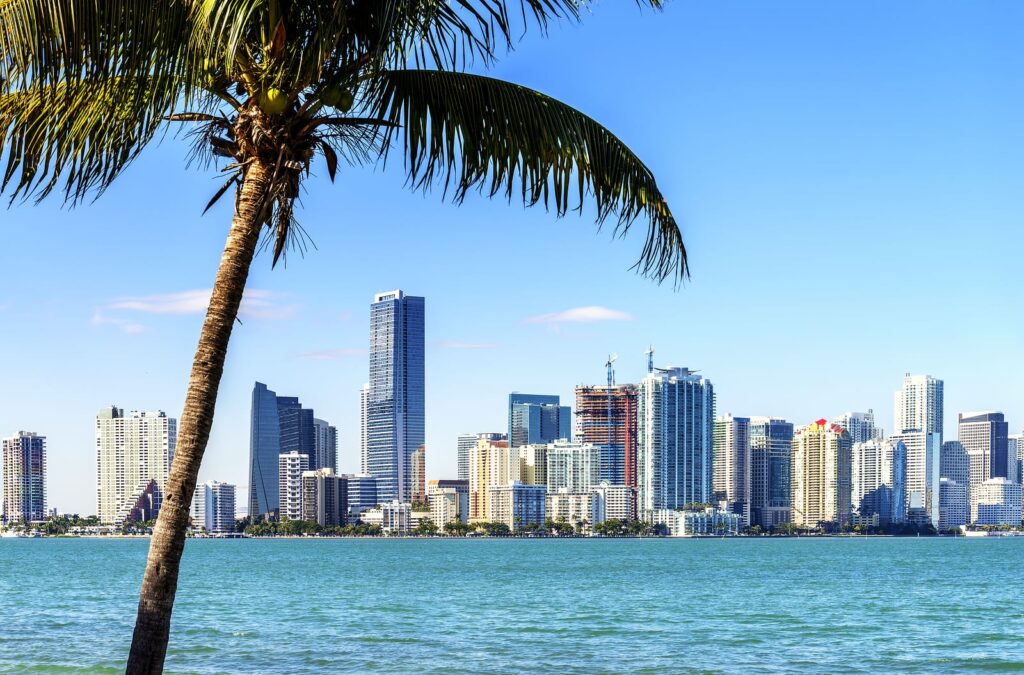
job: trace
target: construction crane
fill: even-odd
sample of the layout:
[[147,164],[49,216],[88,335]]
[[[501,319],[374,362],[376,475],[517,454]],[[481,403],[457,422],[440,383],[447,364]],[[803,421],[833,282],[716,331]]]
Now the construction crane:
[[617,359],[617,354],[610,354],[606,363],[607,375],[607,410],[606,414],[607,444],[610,451],[612,445],[613,437],[612,426],[613,428],[612,413],[612,393],[614,385],[614,369],[613,365]]
[[648,364],[647,369],[648,373],[653,373],[654,371],[653,359],[654,351],[653,346],[649,346],[645,353],[647,357]]

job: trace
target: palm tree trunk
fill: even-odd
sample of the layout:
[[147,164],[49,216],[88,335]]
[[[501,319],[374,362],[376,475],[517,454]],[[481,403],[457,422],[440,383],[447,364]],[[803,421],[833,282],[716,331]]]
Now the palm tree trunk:
[[125,673],[134,674],[162,673],[165,658],[181,557],[190,520],[190,509],[201,461],[208,441],[229,340],[242,298],[250,266],[258,244],[266,195],[271,176],[271,168],[255,162],[248,169],[239,192],[236,210],[221,260],[192,366],[184,408],[179,423],[176,449],[149,551],[138,607],[137,620]]

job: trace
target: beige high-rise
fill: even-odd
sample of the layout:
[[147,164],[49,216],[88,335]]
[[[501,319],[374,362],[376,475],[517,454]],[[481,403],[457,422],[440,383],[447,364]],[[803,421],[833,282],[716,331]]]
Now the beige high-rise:
[[102,524],[116,524],[126,517],[141,491],[154,479],[161,489],[165,489],[176,443],[176,419],[168,417],[163,411],[131,412],[126,416],[123,409],[112,406],[97,412],[95,427],[95,445],[97,461],[97,513]]
[[521,463],[518,449],[510,448],[508,441],[481,438],[475,447],[471,448],[469,457],[470,521],[484,521],[488,520],[490,494],[489,487],[506,485],[511,481],[521,481]]
[[793,439],[792,492],[793,522],[799,526],[811,527],[826,526],[841,526],[849,523],[851,507],[851,445],[849,436],[843,428],[822,419],[801,428]]

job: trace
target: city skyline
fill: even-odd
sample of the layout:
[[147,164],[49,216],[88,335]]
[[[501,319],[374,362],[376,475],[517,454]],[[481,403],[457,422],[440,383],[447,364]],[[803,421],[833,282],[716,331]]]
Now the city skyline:
[[[210,443],[199,479],[248,484],[238,453],[244,453],[253,380],[316,403],[317,413],[339,428],[340,472],[358,471],[358,388],[366,381],[366,299],[376,290],[400,287],[432,299],[427,334],[427,471],[429,476],[455,476],[455,440],[460,432],[503,430],[509,391],[552,393],[571,403],[576,384],[601,385],[608,353],[618,352],[618,382],[641,380],[646,346],[654,343],[660,363],[688,365],[708,373],[719,391],[718,412],[781,417],[799,424],[851,410],[874,409],[881,427],[892,431],[892,394],[905,372],[930,373],[946,382],[944,438],[956,438],[956,412],[1002,410],[1013,434],[1024,428],[1024,401],[1018,252],[1024,245],[1019,189],[1023,179],[1016,33],[1024,8],[1014,4],[975,6],[911,2],[885,6],[885,20],[851,7],[796,2],[772,7],[672,3],[661,13],[639,12],[629,3],[602,6],[578,28],[558,26],[548,40],[530,39],[492,72],[551,93],[607,124],[653,168],[683,226],[694,272],[679,291],[636,277],[628,269],[642,246],[642,237],[594,236],[589,212],[561,219],[468,196],[462,208],[401,190],[399,170],[345,172],[335,190],[323,191],[326,175],[312,175],[299,219],[317,247],[272,271],[268,255],[258,256],[228,359]],[[62,510],[90,511],[94,467],[89,423],[98,407],[112,403],[179,416],[205,299],[223,243],[230,199],[199,215],[218,185],[211,174],[183,170],[186,140],[170,138],[144,152],[101,200],[74,210],[17,204],[3,215],[10,257],[0,298],[0,322],[33,329],[5,331],[0,346],[8,376],[29,385],[0,391],[0,430],[32,429],[48,437],[51,503]],[[630,43],[642,73],[607,47],[626,33],[646,36]],[[529,260],[526,266],[482,273],[482,259]],[[650,122],[648,111],[672,111],[671,131]],[[821,312],[839,312],[834,330],[822,331]],[[154,206],[149,185],[175,196]]]

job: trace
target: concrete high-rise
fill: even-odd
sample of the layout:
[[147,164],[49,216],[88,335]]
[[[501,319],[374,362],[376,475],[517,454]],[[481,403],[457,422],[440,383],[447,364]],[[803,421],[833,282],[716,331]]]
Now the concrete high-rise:
[[318,450],[318,433],[313,410],[302,406],[297,397],[279,396],[262,383],[255,382],[252,394],[250,417],[249,502],[249,516],[258,516],[277,513],[279,509],[278,492],[278,461],[279,455],[293,452],[307,456],[310,467],[317,469],[323,461],[329,465],[336,460],[336,440],[333,454],[329,445],[325,448],[326,455],[321,459]]
[[459,480],[469,480],[470,470],[469,460],[471,449],[476,446],[479,440],[483,439],[491,441],[504,440],[508,441],[507,434],[498,432],[486,432],[482,433],[464,433],[459,435],[457,441],[457,476]]
[[369,387],[367,403],[367,472],[378,479],[379,498],[382,502],[394,500],[409,502],[412,494],[412,454],[425,443],[425,345],[424,340],[425,318],[425,301],[423,297],[410,296],[399,290],[376,294],[371,307],[370,324]]
[[794,432],[793,424],[780,418],[754,417],[750,419],[750,523],[768,529],[791,521],[790,497],[791,493],[792,443]]
[[600,482],[601,454],[599,446],[564,440],[560,440],[547,445],[545,456],[546,471],[545,475],[547,488],[550,493],[564,488],[570,492],[579,493],[587,492]]
[[471,521],[483,521],[488,519],[490,493],[489,488],[495,485],[506,485],[510,482],[519,482],[521,478],[521,465],[518,449],[509,447],[508,441],[500,440],[489,440],[481,438],[470,452],[469,502],[469,516]]
[[369,383],[363,385],[360,391],[360,473],[368,475],[368,420],[369,398]]
[[559,396],[527,394],[513,392],[509,397],[508,421],[509,425],[508,436],[510,446],[514,448],[532,444],[550,443],[560,439],[571,439],[571,411],[569,406],[561,406]]
[[313,418],[315,442],[315,455],[320,466],[316,468],[330,468],[333,472],[337,473],[337,428],[325,420]]
[[852,506],[854,513],[863,518],[878,515],[879,524],[902,523],[906,521],[906,473],[907,447],[901,442],[877,438],[855,443],[852,447],[851,482]]
[[965,486],[969,485],[970,471],[970,460],[967,452],[959,441],[947,441],[942,444],[940,460],[940,477],[947,478]]
[[469,480],[456,480],[436,479],[429,481],[427,489],[427,499],[430,509],[431,519],[437,526],[442,528],[447,524],[453,522],[469,523]]
[[943,381],[928,375],[912,375],[908,373],[905,376],[902,389],[894,394],[894,435],[909,430],[916,430],[937,435],[941,446],[943,431],[944,405],[943,398]]
[[888,440],[893,443],[902,442],[906,449],[906,482],[907,520],[919,525],[930,524],[939,527],[939,492],[941,449],[941,442],[938,434],[913,430],[905,430],[904,432],[890,436]]
[[1009,478],[1008,433],[1008,425],[1002,413],[986,411],[962,413],[958,415],[958,439],[969,457],[969,480],[972,488],[992,478]]
[[1021,485],[1011,481],[1004,477],[995,477],[986,480],[972,489],[971,504],[971,522],[976,525],[1009,525],[1018,528],[1022,522],[1022,508]]
[[883,431],[876,426],[873,410],[870,409],[866,412],[848,412],[833,418],[832,423],[846,429],[853,444],[866,442],[883,436]]
[[940,513],[938,531],[943,532],[957,528],[968,523],[970,518],[970,507],[966,482],[962,484],[943,476],[940,480],[939,495],[939,509]]
[[543,525],[546,514],[546,490],[544,486],[524,484],[518,481],[511,481],[501,485],[493,485],[488,488],[487,521],[504,523],[513,531],[517,531],[530,524]]
[[712,382],[685,367],[664,369],[652,369],[638,387],[637,511],[640,518],[649,519],[654,511],[679,508],[688,503],[707,503],[711,496],[712,452],[715,411],[715,397]]
[[193,519],[196,527],[204,528],[208,533],[222,533],[235,532],[236,486],[231,484],[213,481],[208,482],[197,485],[193,505]]
[[0,520],[4,523],[27,523],[45,520],[47,513],[46,486],[46,438],[33,432],[20,431],[2,440],[2,462],[3,478],[2,482],[3,498]]
[[851,479],[852,447],[847,433],[843,428],[821,419],[800,429],[793,440],[792,503],[794,523],[799,526],[834,529],[849,524],[851,507]]
[[279,514],[281,520],[302,520],[302,475],[309,470],[309,455],[293,452],[279,454],[278,476]]
[[411,486],[411,501],[418,503],[426,503],[426,483],[425,460],[425,445],[422,445],[414,451],[411,458],[411,469],[412,473]]
[[301,472],[301,520],[314,521],[322,527],[341,526],[348,524],[348,483],[345,477],[337,475],[328,466],[317,470]]
[[126,416],[123,409],[112,406],[98,411],[95,422],[95,436],[97,464],[97,513],[102,524],[118,524],[128,517],[138,501],[150,487],[150,482],[155,481],[161,493],[165,489],[176,444],[177,421],[162,411],[138,412],[132,411]]
[[576,411],[575,416],[575,441],[598,446],[601,451],[601,479],[611,484],[636,486],[637,401],[638,391],[636,385],[626,384],[613,386],[577,386],[575,392]]
[[741,516],[743,526],[749,526],[751,522],[750,500],[751,482],[751,469],[750,418],[727,415],[715,417],[713,451],[712,503],[724,502],[726,510]]

